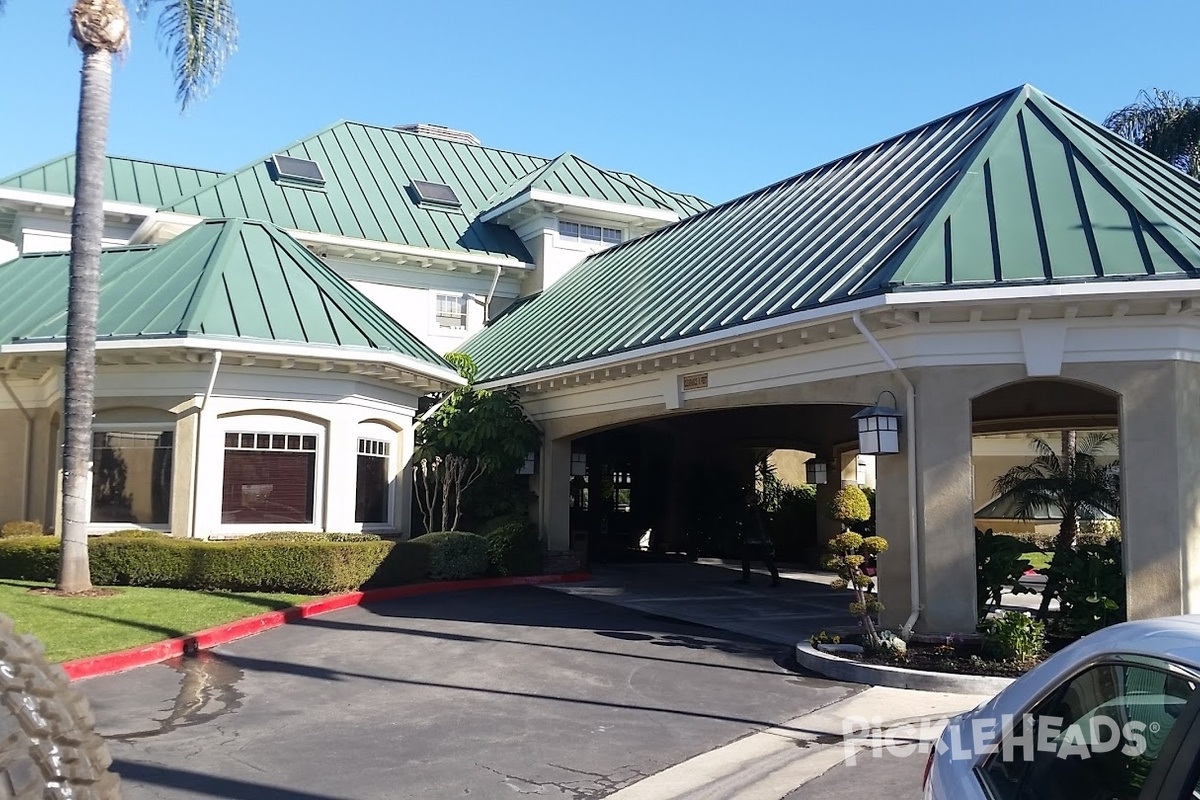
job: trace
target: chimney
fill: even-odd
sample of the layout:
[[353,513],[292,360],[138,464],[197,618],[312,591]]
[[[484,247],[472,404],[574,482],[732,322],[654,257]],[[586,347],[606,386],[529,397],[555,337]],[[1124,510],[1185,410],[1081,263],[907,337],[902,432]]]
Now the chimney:
[[481,145],[480,141],[471,133],[454,129],[440,125],[424,123],[398,124],[395,129],[407,132],[466,144]]

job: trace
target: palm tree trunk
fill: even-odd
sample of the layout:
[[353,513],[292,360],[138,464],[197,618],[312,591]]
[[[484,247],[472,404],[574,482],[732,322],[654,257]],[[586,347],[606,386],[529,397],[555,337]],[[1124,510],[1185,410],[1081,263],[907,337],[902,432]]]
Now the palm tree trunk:
[[87,542],[91,505],[88,489],[91,461],[95,379],[95,350],[99,300],[100,258],[104,222],[103,209],[105,155],[111,91],[112,53],[102,49],[84,46],[77,134],[75,202],[73,211],[67,327],[67,343],[64,382],[64,429],[62,531],[58,588],[68,593],[91,589]]
[[[1039,620],[1044,620],[1048,617],[1050,601],[1058,594],[1061,587],[1054,566],[1061,567],[1074,545],[1078,532],[1078,518],[1076,506],[1068,502],[1062,502],[1060,510],[1062,517],[1059,532],[1056,538],[1050,573],[1042,597],[1038,613]],[[1070,484],[1074,484],[1075,458],[1077,447],[1075,430],[1063,430],[1061,434],[1062,450],[1062,468]]]

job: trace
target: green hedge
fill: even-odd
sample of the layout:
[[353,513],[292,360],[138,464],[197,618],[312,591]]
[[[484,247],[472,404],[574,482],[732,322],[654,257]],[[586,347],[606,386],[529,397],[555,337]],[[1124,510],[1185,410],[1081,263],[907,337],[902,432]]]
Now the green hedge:
[[489,564],[487,539],[474,533],[462,532],[432,532],[411,540],[412,544],[427,548],[429,556],[429,576],[436,580],[455,580],[481,576],[487,572]]
[[542,569],[542,553],[536,526],[526,519],[521,520],[511,520],[495,526],[489,525],[486,536],[490,566],[493,571],[502,576],[539,574]]
[[[96,585],[127,585],[239,591],[250,590],[322,594],[418,581],[430,574],[431,547],[424,543],[384,541],[352,542],[296,542],[262,541],[210,542],[163,537],[153,538],[96,537],[88,542],[92,579]],[[0,539],[0,578],[55,581],[58,567],[58,539],[49,537]]]

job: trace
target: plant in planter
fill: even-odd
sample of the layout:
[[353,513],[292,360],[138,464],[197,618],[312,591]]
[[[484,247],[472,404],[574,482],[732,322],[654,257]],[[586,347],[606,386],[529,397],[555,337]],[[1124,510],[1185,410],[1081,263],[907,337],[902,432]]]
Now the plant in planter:
[[864,537],[857,533],[846,531],[833,538],[829,543],[824,566],[839,575],[830,585],[835,589],[849,589],[853,594],[854,599],[849,605],[849,612],[858,619],[864,635],[864,642],[868,649],[877,651],[885,646],[871,616],[884,609],[872,590],[874,582],[864,570],[868,560],[885,551],[888,547],[886,540],[878,536]]

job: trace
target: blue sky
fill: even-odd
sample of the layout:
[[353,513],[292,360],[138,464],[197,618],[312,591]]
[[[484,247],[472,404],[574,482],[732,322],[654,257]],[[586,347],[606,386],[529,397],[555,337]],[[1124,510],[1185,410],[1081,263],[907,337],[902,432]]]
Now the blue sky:
[[[425,121],[469,130],[489,145],[550,157],[568,149],[601,166],[636,172],[654,183],[721,201],[811,167],[1027,81],[1093,119],[1134,100],[1139,89],[1154,86],[1200,95],[1200,51],[1192,40],[1200,24],[1200,2],[1117,3],[1100,0],[812,3],[801,0],[554,0],[423,0],[234,0],[241,20],[241,46],[211,97],[183,116],[176,107],[168,61],[156,44],[152,22],[137,25],[132,51],[116,69],[109,152],[115,154],[217,169],[234,169],[342,118],[380,124]],[[6,123],[0,142],[0,176],[9,174],[73,149],[79,55],[67,38],[67,0],[11,0],[0,24],[0,64],[6,77],[1,95]]]

